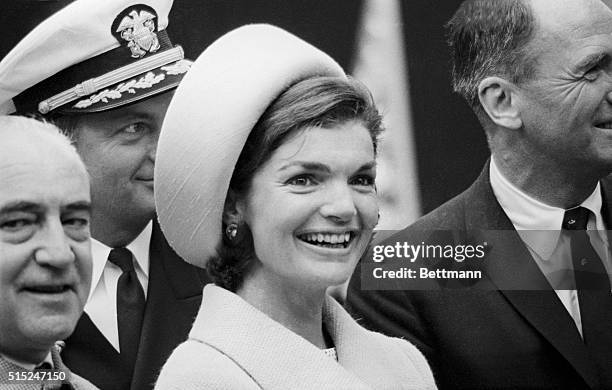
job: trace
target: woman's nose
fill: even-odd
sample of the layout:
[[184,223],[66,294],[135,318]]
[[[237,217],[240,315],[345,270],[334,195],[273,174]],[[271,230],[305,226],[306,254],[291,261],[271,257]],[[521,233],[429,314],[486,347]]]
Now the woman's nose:
[[320,210],[321,213],[324,217],[333,219],[337,222],[341,222],[343,223],[351,221],[352,219],[357,213],[353,196],[352,189],[346,184],[340,184],[338,185],[334,185],[332,190],[327,194],[328,198],[323,205]]

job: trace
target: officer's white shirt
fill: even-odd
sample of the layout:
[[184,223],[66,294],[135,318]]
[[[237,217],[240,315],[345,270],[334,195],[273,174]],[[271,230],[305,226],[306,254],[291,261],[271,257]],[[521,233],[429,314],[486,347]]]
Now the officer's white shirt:
[[[489,171],[491,186],[496,197],[502,208],[512,223],[536,262],[552,286],[573,286],[573,272],[564,274],[556,271],[573,270],[569,235],[561,230],[565,209],[547,205],[533,198],[516,187],[502,175],[492,157]],[[612,262],[605,230],[606,228],[601,214],[602,198],[599,182],[594,191],[580,206],[587,208],[592,212],[589,218],[587,226],[590,241],[595,250],[602,260],[608,273],[612,272]],[[578,329],[582,335],[581,320],[577,293],[575,289],[554,290],[573,319]],[[520,232],[527,230],[531,232]]]
[[[89,297],[84,309],[92,321],[113,347],[119,352],[119,345],[117,317],[117,302],[116,297],[118,280],[122,273],[120,268],[107,260],[112,248],[111,248],[92,238],[92,255],[93,259],[92,282]],[[146,298],[147,294],[149,267],[149,248],[152,231],[152,222],[149,223],[136,239],[125,247],[133,253],[135,260],[135,267],[138,279],[142,287]]]

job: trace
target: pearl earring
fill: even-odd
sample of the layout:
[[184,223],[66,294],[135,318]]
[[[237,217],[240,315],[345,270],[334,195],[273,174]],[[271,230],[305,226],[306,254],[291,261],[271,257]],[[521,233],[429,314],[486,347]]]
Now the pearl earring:
[[230,223],[226,228],[225,232],[229,240],[231,241],[235,239],[237,235],[238,231],[238,225],[235,223]]

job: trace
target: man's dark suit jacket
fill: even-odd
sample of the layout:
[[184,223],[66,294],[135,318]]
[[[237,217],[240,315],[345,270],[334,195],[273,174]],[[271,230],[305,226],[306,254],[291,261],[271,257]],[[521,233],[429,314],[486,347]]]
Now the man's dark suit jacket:
[[186,340],[200,305],[203,286],[209,281],[204,271],[183,261],[171,248],[163,236],[157,223],[154,222],[150,248],[150,265],[148,291],[139,349],[133,375],[129,371],[121,360],[119,354],[92,322],[85,312],[81,317],[74,332],[66,341],[66,346],[62,353],[63,360],[72,371],[85,378],[103,390],[121,390],[125,389],[140,390],[152,389],[162,366],[176,346]]
[[[403,337],[415,343],[428,359],[439,387],[443,389],[584,389],[598,388],[612,389],[612,361],[605,378],[600,378],[574,322],[553,290],[532,291],[510,290],[370,291],[361,291],[360,273],[356,271],[350,284],[347,298],[350,311],[364,326],[392,336]],[[488,269],[487,283],[497,286],[511,285],[526,275],[531,275],[538,282],[549,285],[493,194],[489,179],[489,163],[469,189],[384,242],[420,241],[425,231],[440,230],[469,231],[483,230],[474,242],[487,242],[488,246],[485,259]],[[609,180],[602,181],[603,203],[602,213],[608,227],[612,219],[612,186]],[[491,234],[485,230],[507,230],[503,235]]]

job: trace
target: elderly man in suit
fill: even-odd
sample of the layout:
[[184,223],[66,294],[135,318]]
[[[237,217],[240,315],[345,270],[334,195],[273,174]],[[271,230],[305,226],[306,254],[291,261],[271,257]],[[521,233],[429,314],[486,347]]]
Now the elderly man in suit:
[[0,388],[31,390],[45,388],[95,389],[93,385],[70,372],[62,363],[56,342],[71,334],[82,312],[90,286],[92,265],[89,233],[90,207],[89,180],[85,167],[70,142],[55,126],[39,122],[33,119],[1,116],[0,124],[0,233]]
[[467,190],[385,242],[444,242],[452,244],[483,244],[485,276],[470,290],[407,291],[365,291],[357,274],[349,287],[348,300],[356,315],[376,330],[415,341],[429,359],[440,388],[455,389],[612,389],[612,315],[610,238],[604,231],[612,226],[612,183],[606,178],[612,170],[612,13],[600,0],[470,0],[463,2],[447,26],[454,63],[454,87],[471,105],[486,132],[492,155],[478,178]]
[[181,47],[173,45],[166,30],[172,0],[145,0],[136,2],[128,0],[79,0],[70,4],[38,25],[0,62],[0,110],[22,114],[37,114],[55,123],[70,134],[91,178],[92,200],[91,232],[92,236],[93,270],[92,285],[84,313],[72,336],[68,338],[62,356],[70,368],[103,389],[151,389],[161,367],[174,348],[185,339],[201,301],[201,293],[206,277],[204,271],[182,261],[170,248],[155,221],[153,170],[158,136],[163,119],[174,90],[190,66]]

